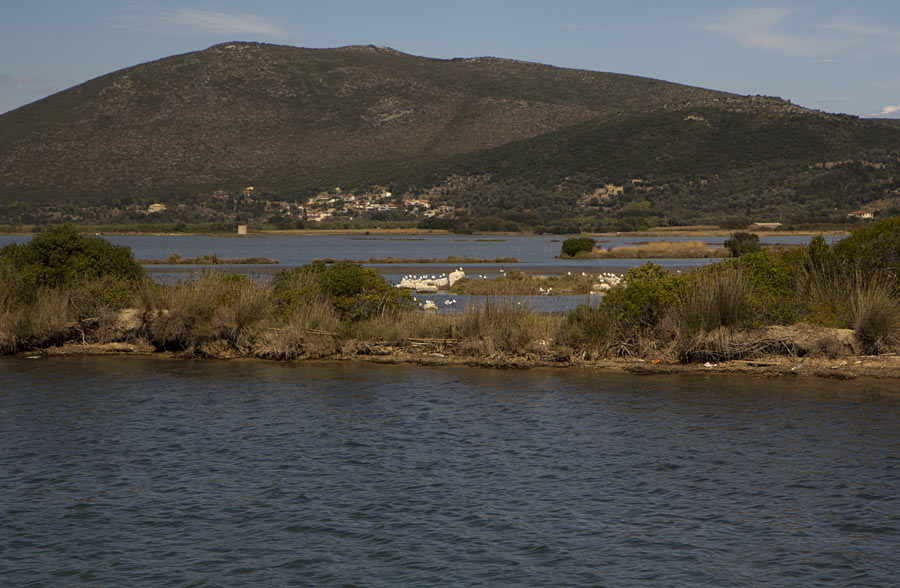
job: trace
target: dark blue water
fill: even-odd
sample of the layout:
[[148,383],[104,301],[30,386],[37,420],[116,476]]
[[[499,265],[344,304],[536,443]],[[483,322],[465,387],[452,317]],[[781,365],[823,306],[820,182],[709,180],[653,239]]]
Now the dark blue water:
[[717,377],[633,377],[588,370],[499,371],[362,365],[168,361],[124,358],[35,360],[0,358],[0,586],[896,586],[900,571],[900,404],[896,383]]
[[[130,235],[104,237],[114,243],[131,247],[136,258],[166,258],[171,252],[187,257],[216,253],[221,257],[269,257],[279,260],[281,266],[305,265],[315,259],[329,257],[341,259],[367,259],[371,257],[418,258],[443,258],[451,255],[481,258],[514,257],[520,260],[516,267],[563,265],[588,269],[598,266],[626,268],[641,264],[645,260],[556,260],[565,237],[512,235],[508,236],[408,235],[381,237],[355,235],[288,235],[265,237],[216,237],[201,235]],[[699,240],[721,247],[726,237],[654,237],[618,236],[599,238],[600,244],[608,248],[654,240],[688,241]],[[763,235],[760,240],[764,243],[808,243],[811,237],[792,235]],[[684,266],[711,262],[705,259],[671,260],[654,260],[665,266]],[[31,237],[0,235],[0,246],[10,242],[23,242]]]

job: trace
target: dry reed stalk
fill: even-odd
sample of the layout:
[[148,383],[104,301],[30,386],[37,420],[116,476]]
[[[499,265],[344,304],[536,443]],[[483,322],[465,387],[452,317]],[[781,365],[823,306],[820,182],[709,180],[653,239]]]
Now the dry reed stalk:
[[889,352],[900,347],[900,302],[896,295],[896,287],[877,280],[866,285],[858,287],[852,298],[851,309],[852,322],[853,328],[866,353],[871,354],[880,354]]
[[678,360],[683,363],[716,362],[745,359],[750,359],[773,354],[787,354],[793,356],[797,355],[797,349],[791,341],[768,336],[765,332],[751,331],[736,331],[730,328],[722,327],[709,332],[698,333],[678,346],[677,354]]
[[609,250],[596,251],[593,256],[600,258],[704,258],[718,256],[722,256],[723,251],[711,248],[702,241],[673,242],[669,241],[657,241],[638,245],[617,247]]

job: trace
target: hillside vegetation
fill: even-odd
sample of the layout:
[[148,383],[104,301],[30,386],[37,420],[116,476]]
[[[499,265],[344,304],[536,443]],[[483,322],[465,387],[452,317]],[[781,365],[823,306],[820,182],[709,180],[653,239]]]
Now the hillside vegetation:
[[475,151],[535,136],[589,119],[665,105],[726,98],[725,94],[645,78],[567,69],[493,58],[444,60],[421,58],[380,47],[360,46],[320,50],[250,43],[225,43],[203,51],[173,56],[106,75],[4,115],[0,120],[0,189],[5,200],[26,194],[43,197],[117,195],[123,190],[152,191],[207,189],[263,183],[271,189],[290,190],[355,176],[358,165],[406,161]]
[[[798,224],[844,222],[848,212],[862,207],[888,215],[900,213],[900,124],[808,110],[777,98],[736,95],[633,76],[571,69],[493,58],[430,60],[371,45],[317,50],[236,41],[114,72],[0,116],[0,224],[31,224],[69,219],[83,224],[198,223],[224,227],[233,222],[294,229],[304,222],[284,211],[325,190],[393,192],[399,211],[372,215],[373,222],[459,230],[621,230],[704,222],[740,229],[756,219]],[[405,198],[422,198],[453,211],[440,218],[426,218],[402,205]],[[149,220],[127,205],[165,202],[170,210]],[[254,200],[241,198],[241,189],[255,185]],[[344,227],[361,219],[335,214]],[[227,198],[206,205],[211,194],[224,192]],[[41,205],[53,206],[53,212],[33,213]],[[280,203],[274,209],[261,204],[259,199]]]

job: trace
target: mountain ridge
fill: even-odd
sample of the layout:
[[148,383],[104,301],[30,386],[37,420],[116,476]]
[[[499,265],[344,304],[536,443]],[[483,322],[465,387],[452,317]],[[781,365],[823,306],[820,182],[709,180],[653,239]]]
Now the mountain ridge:
[[[270,179],[278,188],[319,180],[304,167],[339,168],[347,163],[410,159],[474,152],[612,114],[734,95],[633,76],[561,68],[528,62],[490,58],[443,59],[424,58],[374,46],[350,46],[334,49],[311,49],[253,43],[230,42],[133,66],[88,81],[0,116],[0,198],[10,190],[23,190],[38,194],[49,189],[84,194],[114,190],[180,186],[202,188]],[[252,142],[257,158],[239,147]],[[69,171],[74,169],[90,172],[87,176]],[[31,168],[16,164],[31,161]]]
[[338,185],[362,192],[377,184],[398,193],[429,194],[457,216],[504,216],[532,226],[554,218],[577,218],[578,227],[712,221],[736,215],[774,219],[846,218],[846,212],[865,205],[900,209],[900,124],[807,109],[775,97],[740,95],[625,74],[575,69],[492,57],[436,59],[370,45],[315,49],[235,41],[148,62],[106,74],[0,116],[0,204],[26,219],[28,206],[162,201],[188,204],[220,190],[235,193],[250,185],[270,199],[303,203],[309,196]]

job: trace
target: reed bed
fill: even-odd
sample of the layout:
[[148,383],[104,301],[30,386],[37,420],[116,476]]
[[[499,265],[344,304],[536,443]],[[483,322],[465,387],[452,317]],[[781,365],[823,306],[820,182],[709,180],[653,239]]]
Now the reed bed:
[[566,275],[532,275],[515,269],[506,272],[505,275],[492,278],[462,278],[449,290],[454,293],[478,296],[526,296],[546,294],[590,294],[593,284],[598,283],[598,278],[591,275],[572,274]]
[[591,252],[582,252],[575,256],[576,258],[599,259],[637,259],[670,258],[686,258],[690,259],[701,258],[728,257],[728,249],[710,247],[702,241],[656,241],[637,245],[622,246],[609,249],[596,249]]
[[679,330],[690,334],[713,331],[721,327],[729,327],[733,328],[745,326],[750,322],[752,309],[749,301],[753,285],[748,278],[739,268],[718,267],[709,269],[697,270],[695,278],[686,288],[677,307],[674,311]]
[[429,264],[444,263],[448,264],[499,263],[518,263],[520,259],[513,257],[479,258],[469,257],[464,257],[452,255],[440,258],[425,258],[385,257],[372,257],[365,259],[347,259],[323,258],[316,260],[331,263],[341,261],[346,263],[359,264]]
[[264,257],[221,258],[216,253],[193,257],[183,257],[175,252],[164,258],[146,258],[136,260],[143,265],[218,265],[222,264],[227,265],[261,265],[278,264],[279,260]]

